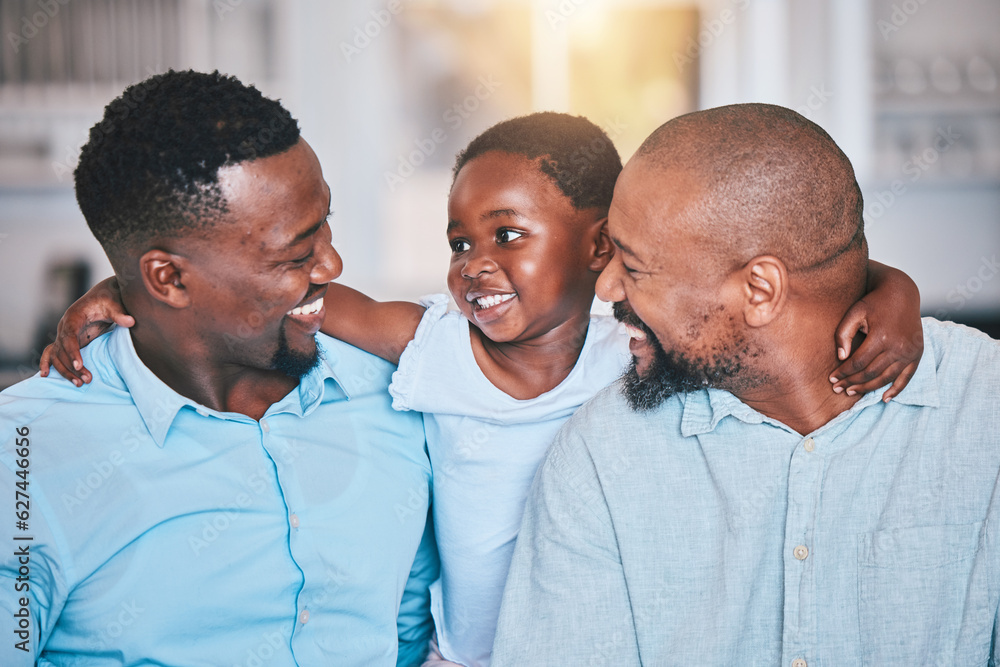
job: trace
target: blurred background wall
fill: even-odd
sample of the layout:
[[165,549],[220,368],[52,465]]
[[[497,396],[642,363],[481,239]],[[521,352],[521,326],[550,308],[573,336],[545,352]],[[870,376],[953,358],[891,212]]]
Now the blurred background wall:
[[746,101],[772,102],[795,108],[827,129],[853,159],[865,196],[871,256],[907,271],[921,287],[924,313],[973,324],[998,335],[1000,317],[1000,2],[990,0],[364,0],[0,0],[0,387],[30,374],[64,307],[111,269],[76,208],[71,174],[88,129],[126,85],[170,68],[220,69],[284,100],[319,156],[333,193],[333,240],[345,260],[343,281],[380,298],[412,298],[443,289],[449,249],[445,241],[446,201],[454,156],[474,135],[507,116],[548,109],[583,114],[604,127],[626,160],[653,129],[672,116],[701,108]]

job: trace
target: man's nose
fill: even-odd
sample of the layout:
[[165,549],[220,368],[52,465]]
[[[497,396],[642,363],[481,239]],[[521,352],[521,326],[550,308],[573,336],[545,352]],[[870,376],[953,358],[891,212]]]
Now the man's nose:
[[609,263],[604,269],[599,276],[595,288],[596,295],[601,301],[610,302],[618,302],[626,300],[621,278],[622,263],[617,252]]
[[310,281],[314,284],[327,284],[341,275],[343,268],[343,264],[342,259],[331,243],[330,234],[326,234],[326,239],[318,242],[319,247],[317,250],[317,260],[310,275]]

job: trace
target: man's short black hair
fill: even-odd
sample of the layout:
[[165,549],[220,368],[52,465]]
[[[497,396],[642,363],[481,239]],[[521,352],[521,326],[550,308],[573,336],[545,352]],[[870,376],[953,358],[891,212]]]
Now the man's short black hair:
[[602,129],[583,117],[553,112],[539,112],[500,122],[479,135],[457,156],[453,176],[456,177],[463,166],[473,159],[487,152],[495,150],[539,160],[539,169],[552,178],[577,209],[598,208],[605,212],[610,206],[616,180],[622,169],[621,159],[612,141]]
[[282,153],[296,144],[300,137],[297,122],[281,104],[229,75],[171,70],[131,86],[105,108],[103,119],[90,130],[89,140],[83,148],[74,174],[77,200],[90,228],[114,264],[150,239],[210,225],[226,212],[226,203],[217,183],[219,168]]

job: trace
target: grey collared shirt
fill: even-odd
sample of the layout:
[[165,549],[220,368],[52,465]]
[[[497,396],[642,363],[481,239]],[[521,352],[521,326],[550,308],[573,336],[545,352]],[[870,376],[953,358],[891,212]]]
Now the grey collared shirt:
[[882,390],[865,396],[851,409],[805,437],[748,407],[726,391],[707,390],[674,397],[650,413],[633,413],[614,384],[585,406],[564,426],[535,479],[507,583],[492,665],[783,665],[791,667],[830,665],[994,665],[1000,578],[1000,552],[997,535],[1000,458],[1000,343],[969,329],[928,319],[924,323],[925,355],[910,385],[887,405],[879,401]]

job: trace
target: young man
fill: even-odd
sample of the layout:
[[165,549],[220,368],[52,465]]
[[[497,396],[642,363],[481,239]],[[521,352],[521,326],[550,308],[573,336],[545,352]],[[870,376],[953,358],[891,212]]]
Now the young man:
[[324,316],[322,296],[342,268],[327,225],[331,196],[315,155],[285,108],[235,79],[215,74],[170,71],[132,87],[110,105],[84,147],[75,176],[79,206],[115,269],[123,299],[136,325],[115,330],[85,348],[85,362],[95,378],[85,387],[33,377],[0,394],[0,489],[24,502],[23,515],[4,519],[0,606],[7,630],[0,654],[4,666],[73,660],[89,664],[364,665],[420,664],[432,630],[426,586],[436,577],[436,558],[427,517],[430,472],[420,414],[394,412],[386,389],[393,366],[336,340],[316,335]]

